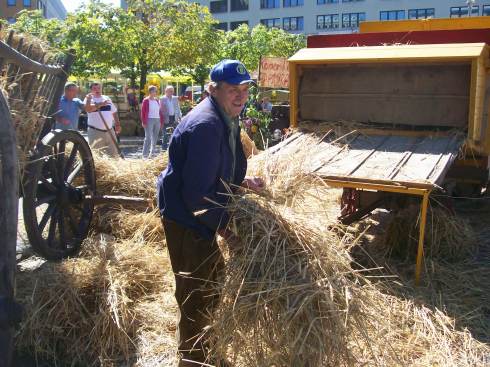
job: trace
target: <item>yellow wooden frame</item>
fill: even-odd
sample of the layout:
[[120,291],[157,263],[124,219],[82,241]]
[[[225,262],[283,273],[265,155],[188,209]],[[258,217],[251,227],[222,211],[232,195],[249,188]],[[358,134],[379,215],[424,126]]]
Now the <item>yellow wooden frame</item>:
[[[465,43],[461,44],[409,45],[350,47],[326,48],[317,48],[303,49],[299,51],[289,59],[290,103],[290,126],[294,128],[298,126],[299,107],[298,103],[299,97],[299,82],[303,68],[315,67],[315,65],[364,64],[377,63],[413,63],[436,62],[444,63],[463,62],[469,63],[471,67],[470,102],[468,120],[468,127],[467,146],[477,153],[485,156],[490,154],[490,121],[488,121],[485,136],[482,136],[482,119],[484,114],[486,81],[486,77],[489,70],[490,53],[489,48],[485,43]],[[490,112],[490,102],[488,106]]]
[[474,29],[481,29],[490,28],[490,17],[486,16],[481,16],[477,17],[453,18],[442,18],[422,19],[410,20],[388,21],[369,21],[361,22],[359,26],[359,33],[385,32],[399,32],[418,31],[441,30]]
[[429,198],[432,189],[427,189],[404,186],[405,185],[383,185],[371,183],[354,182],[345,180],[339,180],[323,179],[330,186],[340,188],[349,188],[363,190],[368,190],[389,192],[403,194],[417,195],[422,197],[420,213],[421,213],[419,230],[419,234],[415,272],[415,284],[419,286],[421,277],[424,254],[424,246]]

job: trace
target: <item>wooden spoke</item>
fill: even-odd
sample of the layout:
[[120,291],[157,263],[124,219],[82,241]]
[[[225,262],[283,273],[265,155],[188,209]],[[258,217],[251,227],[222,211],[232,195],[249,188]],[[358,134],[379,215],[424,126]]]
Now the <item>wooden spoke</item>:
[[81,171],[83,167],[83,164],[81,163],[79,163],[69,175],[66,180],[67,183],[72,183],[74,179],[78,176]]
[[60,246],[62,249],[66,249],[67,247],[67,242],[66,238],[65,225],[63,215],[63,210],[61,210],[59,211],[58,220],[58,225],[60,237]]
[[44,187],[50,191],[52,192],[56,192],[58,191],[57,187],[50,182],[49,182],[47,178],[43,177],[41,177],[40,180]]
[[74,144],[69,156],[66,162],[64,173],[64,180],[67,180],[73,165],[77,156],[79,144]]
[[48,195],[39,199],[34,203],[35,207],[37,207],[44,204],[52,202],[55,198],[56,200],[56,195]]
[[63,183],[64,181],[64,176],[66,159],[65,154],[66,142],[67,141],[63,140],[59,142],[59,145],[58,154],[56,157],[57,165],[59,176],[58,178],[59,182]]
[[57,161],[54,157],[50,157],[48,160],[47,164],[50,172],[50,177],[54,183],[59,184],[60,184],[59,176],[58,172]]
[[48,235],[47,242],[50,244],[52,244],[55,236],[57,223],[57,215],[58,211],[55,206],[55,209],[52,214],[50,218],[50,222]]
[[39,231],[41,233],[43,232],[46,225],[48,221],[56,207],[56,205],[52,203],[51,203],[43,215],[38,225]]

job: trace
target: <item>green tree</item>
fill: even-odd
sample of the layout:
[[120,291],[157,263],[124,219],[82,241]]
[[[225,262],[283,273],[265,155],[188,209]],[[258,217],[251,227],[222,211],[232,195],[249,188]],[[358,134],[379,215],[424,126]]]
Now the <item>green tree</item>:
[[66,28],[64,22],[56,18],[50,19],[44,18],[40,10],[35,10],[31,11],[27,10],[23,10],[18,13],[16,21],[8,27],[19,33],[29,34],[38,38],[42,41],[44,41],[50,46],[58,50],[62,41],[66,33]]
[[257,25],[251,31],[246,24],[240,26],[236,29],[225,34],[224,41],[221,48],[221,57],[235,59],[242,61],[249,70],[257,70],[261,57],[290,57],[297,51],[302,48],[306,47],[306,39],[304,35],[292,34],[276,28],[268,28],[262,25]]

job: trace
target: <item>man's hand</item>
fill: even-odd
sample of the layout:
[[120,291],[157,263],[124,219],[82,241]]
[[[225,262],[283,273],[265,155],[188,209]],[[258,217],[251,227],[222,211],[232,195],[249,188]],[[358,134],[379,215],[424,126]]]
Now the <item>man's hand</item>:
[[241,186],[254,192],[259,193],[264,190],[265,186],[265,183],[263,179],[259,177],[245,177],[245,178]]
[[236,247],[240,242],[238,237],[231,231],[226,228],[221,228],[223,229],[218,229],[217,233],[227,242],[228,246],[232,247]]
[[121,132],[121,126],[122,125],[118,124],[116,125],[115,126],[115,132],[118,136]]

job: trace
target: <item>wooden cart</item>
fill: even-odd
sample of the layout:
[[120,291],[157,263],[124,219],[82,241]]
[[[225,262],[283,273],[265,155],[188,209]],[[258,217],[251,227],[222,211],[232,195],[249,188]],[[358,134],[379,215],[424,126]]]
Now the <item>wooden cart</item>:
[[53,130],[54,120],[73,59],[71,54],[47,57],[37,46],[10,32],[5,42],[0,40],[0,86],[4,84],[4,91],[0,90],[0,231],[2,238],[0,246],[0,367],[10,366],[13,330],[22,317],[20,307],[14,300],[18,214],[19,197],[22,201],[22,212],[29,243],[37,254],[47,259],[58,260],[77,253],[88,232],[95,205],[99,203],[127,203],[148,204],[145,199],[118,197],[101,197],[96,195],[96,180],[94,162],[90,148],[84,137],[76,131]]

